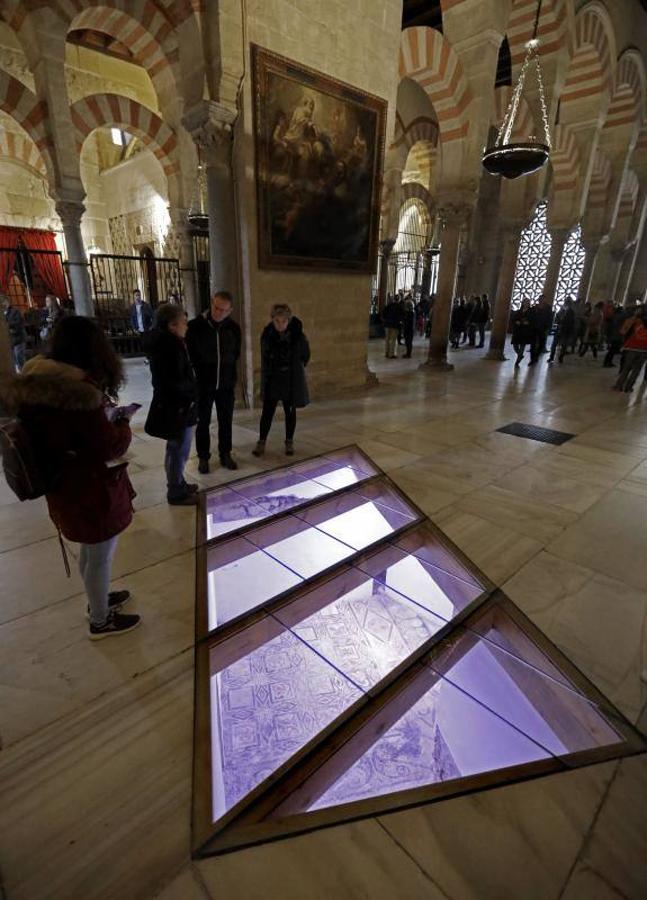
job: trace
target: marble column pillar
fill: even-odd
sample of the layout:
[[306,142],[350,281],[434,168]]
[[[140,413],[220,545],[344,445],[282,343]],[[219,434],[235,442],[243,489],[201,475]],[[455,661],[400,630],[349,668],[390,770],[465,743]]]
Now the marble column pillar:
[[424,254],[423,269],[421,283],[421,296],[425,297],[429,297],[431,284],[432,270],[432,255],[428,248]]
[[447,204],[439,209],[439,214],[444,224],[441,234],[441,241],[437,290],[432,315],[432,325],[427,362],[421,366],[448,371],[454,368],[447,360],[447,351],[452,304],[455,291],[461,234],[471,212],[471,207],[458,204]]
[[386,299],[388,291],[389,257],[395,244],[395,239],[385,239],[380,244],[381,251],[379,275],[378,298],[378,308],[380,313],[386,304]]
[[549,301],[552,307],[554,302],[564,247],[570,233],[570,229],[561,228],[551,229],[552,243],[548,267],[542,293]]
[[622,304],[622,299],[618,296],[618,292],[621,270],[626,255],[627,249],[626,245],[611,247],[610,254],[610,261],[611,259],[608,284],[609,298],[614,303]]
[[84,204],[80,201],[71,201],[61,200],[56,202],[55,207],[62,224],[66,247],[69,278],[76,314],[90,317],[94,316],[94,308],[88,262],[81,231],[81,220],[85,210]]
[[198,309],[195,264],[193,242],[188,223],[186,210],[175,210],[171,216],[178,242],[178,252],[182,285],[184,306],[190,319],[198,314]]
[[486,359],[501,361],[506,359],[504,351],[508,329],[514,280],[523,225],[519,224],[503,227],[503,255],[497,285],[488,353]]
[[576,299],[587,301],[589,296],[592,281],[598,256],[600,244],[600,239],[583,242],[585,253],[585,257],[584,266]]
[[235,110],[213,101],[205,101],[185,116],[183,123],[194,139],[199,149],[206,168],[207,202],[209,223],[210,275],[211,292],[227,290],[237,295],[239,285],[236,214],[232,165],[233,127],[237,114]]
[[636,250],[635,244],[631,244],[626,247],[621,263],[618,268],[616,286],[613,295],[615,303],[623,306],[627,304],[627,297],[629,285],[634,267],[635,254]]

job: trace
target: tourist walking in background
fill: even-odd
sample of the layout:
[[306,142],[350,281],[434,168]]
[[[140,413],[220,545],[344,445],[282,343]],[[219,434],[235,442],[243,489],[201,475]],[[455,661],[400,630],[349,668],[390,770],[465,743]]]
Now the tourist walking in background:
[[241,349],[241,331],[239,325],[230,318],[233,307],[233,297],[228,291],[218,291],[212,298],[209,310],[188,323],[187,345],[197,380],[197,409],[196,448],[199,461],[199,472],[205,474],[209,472],[209,462],[211,454],[210,426],[213,407],[215,403],[218,426],[218,453],[221,466],[234,470],[239,467],[232,456],[232,435],[237,365]]
[[45,298],[45,306],[44,310],[37,310],[42,317],[39,332],[39,337],[41,341],[45,342],[49,340],[57,323],[70,314],[70,311],[66,309],[62,306],[58,297],[52,294],[47,294]]
[[532,345],[534,333],[531,315],[530,301],[523,298],[520,308],[514,312],[511,318],[512,324],[512,344],[517,356],[515,364],[515,368],[519,366],[524,356],[525,348],[528,344]]
[[452,349],[459,349],[459,343],[465,327],[466,315],[465,303],[463,297],[455,297],[452,309],[450,323],[450,342]]
[[396,299],[392,299],[384,308],[382,312],[382,320],[385,330],[385,357],[391,359],[396,358],[396,345],[400,326],[402,318],[402,305]]
[[647,359],[647,314],[641,311],[641,314],[627,320],[623,327],[625,338],[622,366],[614,387],[615,390],[630,392]]
[[490,319],[490,306],[487,294],[483,294],[480,298],[477,298],[475,309],[472,318],[478,332],[479,342],[476,348],[484,348],[485,332]]
[[404,302],[402,325],[403,335],[405,346],[405,352],[402,357],[411,359],[415,324],[415,313],[413,301],[407,298]]
[[548,338],[553,322],[553,318],[552,305],[549,299],[542,295],[534,306],[530,309],[530,315],[532,331],[531,358],[528,365],[532,365],[537,363],[540,355],[546,351],[546,346]]
[[133,302],[130,308],[130,312],[131,326],[134,331],[142,335],[151,330],[154,323],[154,314],[152,308],[149,303],[143,301],[140,289],[133,290]]
[[258,441],[252,453],[258,457],[264,455],[266,442],[278,403],[282,402],[285,418],[285,454],[291,456],[294,452],[293,440],[296,426],[296,410],[309,404],[309,397],[305,371],[310,358],[310,348],[300,320],[292,314],[290,307],[286,304],[275,304],[270,311],[271,321],[265,328],[261,336],[261,398],[263,402]]
[[88,600],[89,638],[94,640],[131,631],[141,622],[139,615],[124,615],[119,611],[131,596],[127,590],[109,593],[112,562],[119,534],[127,528],[133,517],[132,500],[135,494],[128,476],[126,461],[117,462],[128,449],[132,438],[129,420],[134,408],[116,408],[117,394],[124,380],[122,364],[100,327],[85,316],[62,319],[54,330],[48,356],[36,356],[25,365],[22,372],[7,383],[3,392],[3,403],[19,416],[34,449],[39,470],[47,487],[46,498],[50,517],[63,537],[80,544],[79,567]]
[[604,321],[603,302],[598,302],[590,312],[586,320],[586,327],[579,351],[579,356],[584,357],[588,349],[590,348],[595,359],[597,359],[598,348],[601,338]]
[[553,364],[558,347],[559,349],[559,364],[563,363],[565,356],[572,341],[575,327],[575,315],[573,309],[573,301],[571,297],[567,297],[562,307],[557,314],[555,318],[555,330],[551,346],[548,362]]
[[147,343],[153,389],[153,396],[145,426],[146,434],[166,440],[165,465],[167,484],[167,500],[170,505],[196,505],[198,485],[187,483],[184,477],[184,469],[189,456],[196,419],[196,382],[185,341],[188,324],[186,314],[181,306],[167,303],[159,306],[156,312],[156,328],[150,333]]
[[9,297],[5,295],[0,295],[0,306],[8,327],[13,364],[15,372],[20,372],[25,363],[26,353],[26,344],[27,336],[23,317],[19,309],[13,306]]
[[606,324],[606,333],[607,349],[603,363],[603,366],[608,368],[615,367],[614,359],[617,353],[621,351],[624,340],[621,330],[622,325],[625,320],[625,310],[621,307],[616,307],[613,316]]

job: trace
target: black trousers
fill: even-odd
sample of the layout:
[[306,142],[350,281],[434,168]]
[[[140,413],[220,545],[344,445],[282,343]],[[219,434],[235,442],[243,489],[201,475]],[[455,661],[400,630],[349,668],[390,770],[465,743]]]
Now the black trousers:
[[285,400],[281,401],[266,397],[263,404],[260,423],[259,436],[262,441],[266,440],[270,430],[275,412],[279,402],[282,402],[285,416],[285,437],[288,441],[293,439],[296,427],[296,408]]
[[199,387],[198,394],[198,422],[196,430],[196,446],[197,454],[200,459],[210,459],[210,426],[213,406],[215,403],[218,426],[218,452],[220,457],[229,454],[232,448],[232,428],[234,405],[234,389],[220,389]]

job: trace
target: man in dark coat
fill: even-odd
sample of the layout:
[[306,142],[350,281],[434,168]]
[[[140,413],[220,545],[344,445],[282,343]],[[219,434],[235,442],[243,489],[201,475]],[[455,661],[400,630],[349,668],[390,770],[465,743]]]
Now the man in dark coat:
[[0,312],[4,313],[9,332],[12,355],[14,367],[16,372],[20,372],[25,363],[26,351],[26,341],[27,337],[24,320],[22,314],[19,309],[13,306],[9,297],[3,294],[2,298]]
[[402,358],[410,358],[412,354],[412,350],[415,324],[415,313],[413,301],[407,298],[404,302],[403,318],[402,321],[403,334],[405,345],[405,353]]
[[557,314],[555,320],[556,327],[554,333],[548,362],[553,364],[557,350],[559,346],[559,362],[563,363],[564,357],[572,341],[576,325],[575,314],[573,308],[573,301],[571,297],[567,297],[561,309]]
[[477,299],[472,317],[472,322],[476,327],[479,337],[479,341],[477,348],[484,348],[485,330],[490,318],[490,306],[487,294],[483,294],[480,298]]
[[386,358],[396,358],[396,343],[400,326],[402,321],[403,306],[398,300],[392,299],[384,308],[382,312],[382,322],[385,328],[385,354]]
[[546,350],[546,343],[553,321],[552,305],[549,299],[542,295],[539,299],[536,305],[531,308],[530,313],[530,317],[533,333],[533,337],[531,347],[531,357],[528,365],[537,364],[540,354]]
[[199,472],[205,474],[209,472],[210,447],[210,427],[213,405],[215,404],[218,423],[218,450],[221,465],[232,470],[238,469],[238,465],[232,456],[232,431],[234,404],[234,393],[237,377],[237,364],[241,349],[241,329],[230,317],[233,306],[233,297],[228,291],[218,291],[212,298],[210,309],[190,322],[187,335],[187,346],[196,375],[198,391],[198,423],[196,431],[196,448],[199,459]]
[[152,307],[147,302],[143,301],[140,290],[136,289],[133,293],[133,302],[130,308],[131,325],[134,331],[140,334],[146,333],[153,327],[154,317]]

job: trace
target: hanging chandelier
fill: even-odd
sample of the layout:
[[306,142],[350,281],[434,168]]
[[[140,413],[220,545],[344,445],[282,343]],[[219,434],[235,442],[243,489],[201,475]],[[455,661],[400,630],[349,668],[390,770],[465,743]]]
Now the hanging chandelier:
[[190,226],[196,230],[207,231],[209,222],[207,213],[204,210],[204,198],[206,191],[205,176],[204,167],[201,160],[198,148],[198,160],[196,188],[190,204],[187,216]]
[[[532,39],[526,43],[526,54],[519,77],[494,144],[485,150],[482,160],[483,167],[493,175],[500,175],[509,179],[514,179],[538,170],[547,162],[550,154],[551,146],[544,86],[538,53],[539,41],[537,36],[541,6],[541,0],[539,0]],[[520,103],[528,75],[531,70],[535,70],[537,83],[543,133],[539,140],[533,136],[526,142],[512,142],[511,138],[519,112]]]

